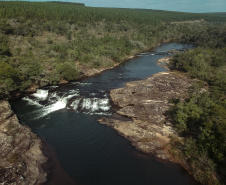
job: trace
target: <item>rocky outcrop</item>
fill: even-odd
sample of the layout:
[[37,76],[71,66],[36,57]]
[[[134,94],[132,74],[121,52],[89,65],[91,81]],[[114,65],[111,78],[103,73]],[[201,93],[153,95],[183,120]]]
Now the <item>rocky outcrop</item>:
[[111,69],[117,66],[118,65],[120,64],[118,63],[114,63],[113,66],[109,67],[96,68],[92,68],[85,66],[77,64],[80,72],[79,77],[80,78],[88,77],[97,75],[103,72],[103,71]]
[[46,181],[46,174],[41,166],[48,160],[43,154],[41,150],[42,144],[40,139],[36,135],[32,133],[30,129],[26,126],[21,125],[18,120],[7,101],[0,101],[0,151],[0,184],[22,184],[27,185],[40,184]]
[[[128,139],[137,149],[147,153],[155,154],[159,158],[171,160],[172,159],[168,151],[170,138],[171,135],[177,135],[171,123],[167,118],[166,113],[172,106],[169,100],[184,98],[188,95],[187,91],[192,81],[186,76],[178,72],[163,72],[156,74],[145,80],[130,82],[124,88],[114,89],[110,91],[111,98],[115,105],[121,108],[116,113],[120,115],[131,118],[131,120],[127,120],[111,118],[103,118],[98,121],[103,124],[107,125],[113,128],[121,135]],[[168,58],[160,61],[162,64],[167,63],[169,59]]]

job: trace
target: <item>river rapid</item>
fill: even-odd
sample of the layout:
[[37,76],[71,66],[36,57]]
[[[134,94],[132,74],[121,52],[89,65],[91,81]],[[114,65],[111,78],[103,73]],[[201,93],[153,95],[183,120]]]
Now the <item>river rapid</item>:
[[140,53],[134,58],[113,69],[105,71],[97,76],[87,78],[79,81],[61,85],[47,87],[40,89],[35,93],[16,101],[10,103],[22,124],[28,125],[34,133],[45,139],[48,144],[53,148],[62,167],[65,171],[77,184],[84,185],[168,185],[182,185],[195,184],[190,175],[179,165],[158,160],[154,157],[143,154],[133,148],[127,140],[120,136],[113,129],[101,124],[96,121],[100,117],[113,115],[114,113],[109,95],[110,90],[116,88],[123,87],[126,82],[145,79],[156,73],[165,71],[165,69],[157,65],[156,61],[163,57],[171,55],[167,52],[173,49],[181,51],[185,49],[193,49],[192,45],[169,43],[171,44],[163,44],[150,52]]

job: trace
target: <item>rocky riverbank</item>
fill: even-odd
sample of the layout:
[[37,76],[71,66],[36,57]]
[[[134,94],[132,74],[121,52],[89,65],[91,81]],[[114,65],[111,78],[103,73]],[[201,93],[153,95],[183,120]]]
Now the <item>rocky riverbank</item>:
[[[115,129],[118,133],[126,138],[140,151],[153,154],[162,159],[173,160],[173,157],[171,156],[169,151],[170,147],[170,137],[177,135],[170,121],[167,117],[167,113],[173,105],[169,100],[176,99],[184,99],[188,95],[187,91],[191,84],[191,79],[184,74],[177,72],[168,71],[156,74],[149,78],[144,80],[126,83],[126,87],[111,90],[110,93],[111,98],[114,104],[119,107],[117,114],[122,115],[120,116],[131,118],[131,120],[125,120],[112,117],[113,118],[103,118],[99,120],[99,122]],[[166,65],[169,61],[169,57],[161,59],[157,64]]]
[[32,133],[30,129],[26,126],[20,124],[15,113],[11,109],[10,104],[6,101],[0,101],[0,146],[1,150],[0,155],[0,184],[22,184],[26,185],[41,184],[46,181],[47,175],[42,166],[47,160],[42,151],[42,145],[41,141],[38,136]]

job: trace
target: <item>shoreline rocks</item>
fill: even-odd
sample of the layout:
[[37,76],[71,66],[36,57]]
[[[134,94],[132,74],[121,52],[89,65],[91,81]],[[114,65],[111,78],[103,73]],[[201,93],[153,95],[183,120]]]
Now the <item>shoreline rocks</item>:
[[[171,156],[169,151],[170,147],[170,136],[177,136],[177,134],[173,127],[171,122],[168,118],[167,113],[173,105],[169,100],[176,99],[183,99],[187,97],[188,93],[187,91],[191,84],[191,80],[184,74],[177,72],[168,71],[166,72],[161,72],[156,74],[151,77],[144,80],[131,82],[127,83],[125,87],[111,90],[110,95],[113,102],[119,109],[116,114],[126,117],[131,118],[131,120],[123,121],[119,119],[115,119],[114,117],[106,118],[101,118],[99,122],[113,128],[121,135],[130,141],[132,145],[142,152],[152,154],[159,158],[173,161],[173,157]],[[158,60],[158,64],[165,65],[169,62],[169,57]]]
[[15,114],[12,110],[8,102],[2,100],[0,103],[0,146],[1,150],[0,155],[0,184],[23,184],[25,185],[40,184],[44,183],[47,179],[47,175],[43,168],[43,164],[47,162],[47,159],[44,155],[42,151],[42,143],[38,136],[31,132],[30,128],[26,126],[20,124]]

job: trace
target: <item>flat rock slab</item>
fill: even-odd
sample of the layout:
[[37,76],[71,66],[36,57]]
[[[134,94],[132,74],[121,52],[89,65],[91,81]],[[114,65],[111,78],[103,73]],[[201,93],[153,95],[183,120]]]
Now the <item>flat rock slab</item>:
[[166,116],[166,112],[174,105],[169,102],[173,99],[185,99],[188,95],[188,89],[191,85],[191,80],[184,74],[177,72],[167,71],[169,72],[163,72],[156,74],[149,78],[144,80],[131,82],[127,83],[125,88],[114,89],[110,91],[110,95],[113,102],[120,108],[117,112],[118,114],[132,119],[127,121],[111,118],[103,118],[99,120],[99,122],[113,128],[121,135],[131,141],[132,145],[142,152],[155,154],[158,157],[162,159],[173,160],[168,151],[170,139],[170,135],[177,135],[170,121]]

